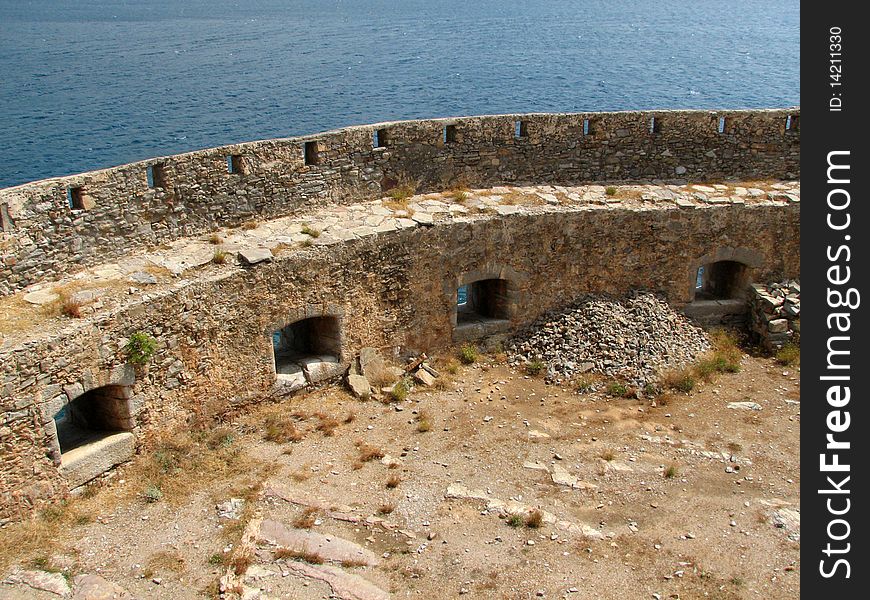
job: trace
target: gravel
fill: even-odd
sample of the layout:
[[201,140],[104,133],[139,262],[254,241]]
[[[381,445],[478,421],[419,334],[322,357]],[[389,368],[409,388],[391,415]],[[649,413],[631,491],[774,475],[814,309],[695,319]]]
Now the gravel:
[[711,348],[705,332],[676,311],[662,299],[649,292],[634,292],[621,301],[592,295],[581,300],[565,311],[548,314],[520,332],[507,343],[506,348],[511,365],[519,365],[533,361],[541,361],[547,364],[546,380],[555,383],[566,381],[586,372],[599,373],[611,378],[617,378],[640,388],[655,382],[662,371],[687,365],[693,362],[697,356]]

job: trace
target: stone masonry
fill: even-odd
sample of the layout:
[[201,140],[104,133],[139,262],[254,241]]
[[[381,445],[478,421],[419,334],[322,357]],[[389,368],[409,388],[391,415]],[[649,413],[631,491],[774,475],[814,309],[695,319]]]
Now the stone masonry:
[[[57,415],[73,402],[114,394],[125,425],[113,447],[128,454],[151,441],[156,433],[278,394],[273,334],[305,318],[335,319],[334,355],[342,372],[363,346],[396,358],[445,347],[456,340],[458,287],[478,281],[503,282],[499,320],[516,329],[586,293],[621,295],[638,288],[656,292],[678,307],[692,302],[698,267],[714,256],[745,263],[750,282],[799,279],[800,191],[798,176],[799,133],[783,131],[787,111],[728,112],[725,133],[717,133],[714,112],[510,116],[416,122],[348,129],[308,139],[269,141],[202,152],[2,190],[0,198],[9,215],[2,238],[1,310],[32,316],[0,336],[0,521],[21,518],[122,458],[116,453],[97,464],[85,459],[73,478],[59,438]],[[463,183],[483,189],[420,195],[397,203],[382,192],[407,176],[426,191]],[[29,303],[51,301],[64,288],[78,298],[81,318],[46,317]],[[154,356],[144,366],[129,365],[124,347],[133,332],[145,332],[158,343]],[[616,186],[576,185],[577,181],[669,178],[721,178],[746,177],[700,187],[681,181]],[[144,167],[160,163],[155,181],[166,187],[148,188]],[[373,129],[386,129],[385,148],[370,148]],[[72,199],[80,208],[68,208],[66,187],[82,185]],[[652,114],[661,119],[659,134],[645,130]],[[227,173],[226,154],[238,151],[241,159],[232,159],[235,173]],[[525,119],[522,138],[514,138],[514,122]],[[228,255],[220,265],[212,260],[216,247]],[[499,187],[509,182],[533,182],[534,187]],[[588,140],[581,134],[586,116],[592,121]],[[218,246],[206,237],[220,225]],[[305,141],[317,142],[309,151],[305,166]],[[258,223],[227,230],[254,218]]]
[[768,352],[774,352],[780,349],[787,343],[796,341],[800,334],[800,283],[796,281],[770,284],[751,284],[748,302],[751,332]]
[[[787,117],[799,124],[799,109],[758,111],[677,111],[511,115],[401,122],[355,127],[304,137],[254,142],[158,158],[99,171],[41,181],[0,190],[0,296],[34,283],[57,278],[71,270],[184,237],[253,220],[269,219],[332,204],[348,204],[377,197],[400,182],[414,181],[420,191],[442,190],[458,185],[485,187],[504,184],[566,184],[657,179],[698,181],[799,177],[800,130],[786,128]],[[724,131],[719,132],[720,118],[724,119]]]

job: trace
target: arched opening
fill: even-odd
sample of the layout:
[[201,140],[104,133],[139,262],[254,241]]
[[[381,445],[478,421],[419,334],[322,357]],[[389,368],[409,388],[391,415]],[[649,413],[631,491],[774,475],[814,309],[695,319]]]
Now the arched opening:
[[320,316],[298,320],[272,333],[272,340],[276,377],[301,388],[307,382],[315,383],[333,376],[340,371],[341,355],[341,334],[339,318],[332,316]]
[[694,300],[719,300],[740,299],[744,298],[746,289],[749,283],[749,273],[746,264],[729,260],[722,260],[700,266],[697,272]]
[[692,301],[684,307],[682,312],[704,326],[740,326],[745,322],[746,312],[746,294],[750,281],[750,266],[743,262],[726,258],[712,261],[710,257],[703,261],[694,273]]
[[498,278],[489,278],[476,280],[461,284],[456,290],[455,301],[455,326],[453,335],[454,341],[464,341],[482,338],[507,331],[510,327],[511,309],[512,303],[511,298],[512,292],[509,280]]
[[508,303],[507,280],[501,279],[487,279],[469,283],[459,287],[457,291],[457,325],[464,323],[490,319],[508,319],[507,307]]
[[118,433],[131,431],[133,427],[130,406],[131,392],[129,386],[119,385],[107,385],[89,391],[74,399],[58,411],[54,416],[57,438],[62,457],[70,451],[102,440]]

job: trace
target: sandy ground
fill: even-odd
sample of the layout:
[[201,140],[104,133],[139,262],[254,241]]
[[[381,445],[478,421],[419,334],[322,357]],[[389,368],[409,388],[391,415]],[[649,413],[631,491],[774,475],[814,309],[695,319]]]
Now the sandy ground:
[[[359,402],[335,387],[288,399],[268,410],[290,419],[304,436],[300,441],[277,443],[265,440],[263,411],[241,416],[232,423],[234,448],[249,458],[251,467],[216,483],[210,472],[179,502],[165,496],[153,504],[117,490],[144,485],[135,477],[135,464],[119,470],[87,501],[101,512],[57,528],[54,553],[38,560],[32,551],[19,557],[19,564],[74,574],[97,573],[139,598],[197,598],[213,595],[237,549],[243,529],[264,520],[292,526],[308,506],[310,531],[357,543],[378,559],[376,566],[334,565],[336,571],[362,577],[394,598],[736,598],[791,599],[799,597],[799,523],[781,516],[799,514],[799,453],[800,389],[797,371],[768,359],[744,356],[741,373],[722,375],[689,395],[673,396],[665,406],[553,386],[487,358],[444,377],[439,390],[416,388],[404,403]],[[277,559],[268,544],[261,543],[243,582],[271,598],[331,598],[331,586],[288,570],[291,558]],[[52,594],[9,583],[0,585],[0,598],[58,598]],[[248,498],[238,520],[219,517],[215,504],[235,496]],[[524,524],[534,508],[556,518],[535,528]],[[761,410],[727,408],[728,402],[757,402]],[[316,412],[340,422],[332,432],[319,426],[324,420]],[[361,463],[360,444],[369,445],[373,459]],[[111,502],[113,496],[138,499]]]

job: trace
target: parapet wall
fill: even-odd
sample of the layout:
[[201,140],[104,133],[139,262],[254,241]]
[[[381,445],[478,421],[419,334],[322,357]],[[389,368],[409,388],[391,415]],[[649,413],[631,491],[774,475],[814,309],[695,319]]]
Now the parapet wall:
[[153,159],[95,172],[40,181],[0,191],[0,295],[5,295],[38,281],[54,279],[77,268],[105,261],[144,247],[256,219],[267,219],[330,203],[348,203],[375,197],[402,181],[414,181],[421,192],[461,185],[482,187],[502,184],[543,183],[569,184],[635,180],[793,179],[800,175],[799,109],[756,111],[678,111],[507,115],[388,123],[342,129],[313,136],[254,142]]
[[[712,204],[681,207],[671,202],[625,207],[619,203],[570,209],[542,207],[538,212],[463,218],[368,235],[356,239],[299,249],[252,266],[212,265],[170,286],[128,297],[125,304],[84,319],[61,320],[62,329],[40,329],[25,341],[0,350],[0,521],[22,517],[48,500],[62,496],[82,481],[69,481],[61,464],[54,418],[59,408],[101,386],[124,386],[119,398],[130,401],[122,417],[132,422],[131,432],[140,445],[166,430],[226,411],[229,407],[273,395],[276,383],[272,333],[301,318],[327,314],[338,319],[341,363],[346,364],[362,347],[373,346],[395,356],[443,348],[454,340],[457,287],[475,279],[504,278],[511,293],[507,316],[514,330],[588,292],[620,295],[634,289],[656,290],[678,305],[691,300],[699,262],[712,255],[748,261],[751,282],[799,278],[800,204],[771,200],[753,204]],[[127,365],[124,342],[140,330],[157,340],[157,352],[145,368]]]

